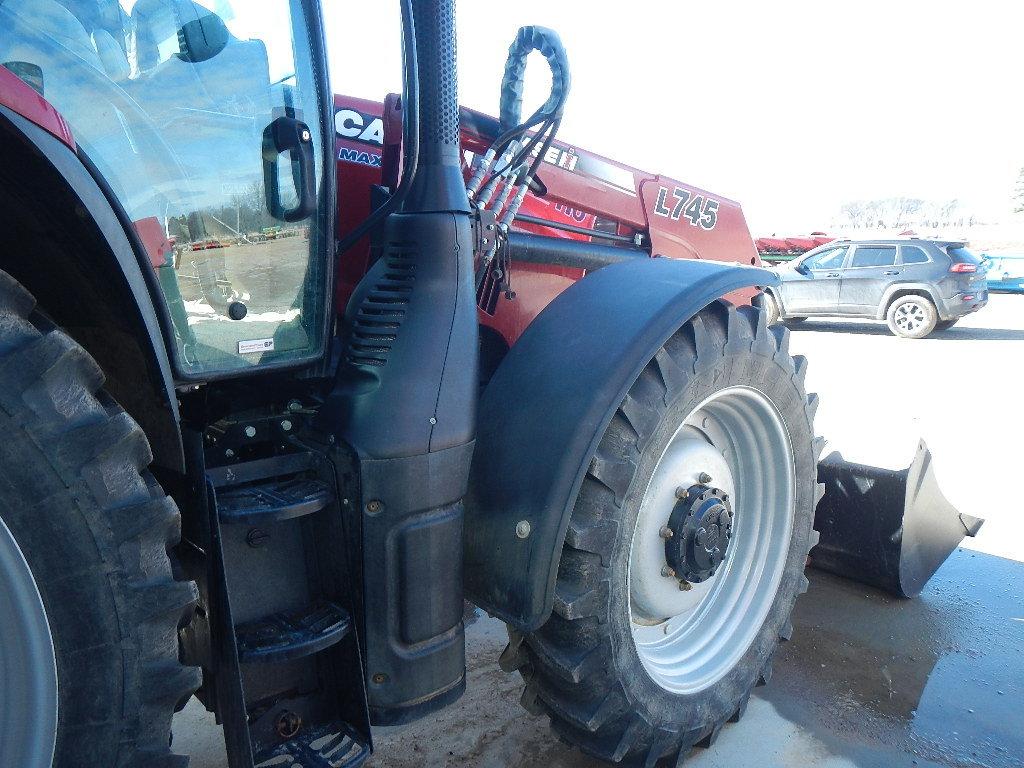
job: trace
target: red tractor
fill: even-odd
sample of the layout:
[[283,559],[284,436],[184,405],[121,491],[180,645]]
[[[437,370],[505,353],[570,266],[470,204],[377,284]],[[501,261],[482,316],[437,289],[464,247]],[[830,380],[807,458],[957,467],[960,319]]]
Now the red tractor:
[[[408,723],[456,700],[465,688],[464,597],[507,622],[511,642],[500,663],[524,676],[526,708],[547,714],[562,737],[607,760],[652,765],[713,741],[723,724],[742,715],[753,686],[768,680],[775,647],[787,636],[817,518],[827,534],[814,560],[904,593],[914,593],[963,533],[966,517],[910,553],[914,517],[942,510],[923,453],[908,475],[818,459],[823,442],[812,430],[816,399],[804,393],[805,360],[788,354],[786,331],[748,301],[775,278],[761,268],[738,206],[713,195],[554,142],[570,81],[558,36],[539,28],[522,29],[510,53],[499,120],[461,112],[456,98],[453,0],[402,0],[405,90],[382,111],[377,152],[373,105],[333,100],[327,79],[321,15],[317,0],[195,3],[190,0],[8,0],[0,7],[0,232],[0,423],[0,766],[181,768],[189,761],[168,743],[172,715],[194,694],[222,723],[230,768],[359,766],[371,751],[371,724]],[[551,98],[524,120],[520,97],[526,58],[537,49],[554,72]]]
[[[491,343],[500,347],[489,355],[503,355],[553,297],[588,273],[610,264],[653,255],[683,259],[702,259],[760,266],[760,260],[739,203],[670,178],[641,171],[554,139],[544,152],[535,177],[507,226],[507,252],[513,256],[507,270],[493,263],[480,286],[478,298],[485,356]],[[381,184],[390,189],[397,185],[402,143],[402,97],[392,94],[382,103],[335,95],[335,114],[339,193],[344,203],[339,213],[339,234],[345,238],[368,214],[372,203],[364,190]],[[460,107],[460,142],[464,175],[468,183],[502,129],[498,119]],[[368,236],[355,244],[342,264],[338,294],[340,311],[373,257]],[[740,304],[748,304],[757,290],[745,289],[730,298]],[[500,197],[500,190],[515,188],[502,182],[495,187],[494,198]],[[518,39],[514,47],[526,44]]]

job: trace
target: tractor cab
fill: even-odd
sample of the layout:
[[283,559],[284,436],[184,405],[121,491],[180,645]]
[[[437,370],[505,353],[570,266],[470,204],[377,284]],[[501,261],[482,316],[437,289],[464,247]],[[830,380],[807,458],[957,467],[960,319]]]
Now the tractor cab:
[[319,357],[325,341],[327,203],[323,176],[329,150],[324,128],[326,82],[321,43],[311,44],[306,4],[279,0],[256,3],[221,0],[10,0],[0,5],[0,63],[45,97],[67,121],[79,151],[106,186],[144,247],[165,296],[173,330],[172,358],[180,378],[211,378],[231,372],[307,361]]

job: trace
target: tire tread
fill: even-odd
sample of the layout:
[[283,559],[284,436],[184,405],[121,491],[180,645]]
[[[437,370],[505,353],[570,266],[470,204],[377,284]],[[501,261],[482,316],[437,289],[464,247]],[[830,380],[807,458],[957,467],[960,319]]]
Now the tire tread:
[[[34,484],[46,487],[46,499],[70,499],[93,539],[96,555],[92,563],[60,563],[75,579],[52,578],[40,590],[58,603],[84,584],[106,585],[116,610],[107,623],[117,627],[117,644],[97,643],[91,651],[121,654],[123,680],[102,680],[110,689],[82,691],[61,683],[61,697],[75,696],[65,711],[88,712],[87,698],[99,703],[121,696],[120,721],[105,718],[67,723],[59,728],[54,766],[98,765],[99,755],[115,751],[114,767],[184,768],[189,760],[169,750],[170,725],[175,706],[199,687],[199,669],[182,666],[177,658],[177,628],[198,598],[194,583],[174,581],[168,551],[180,540],[180,514],[146,469],[153,457],[142,429],[102,391],[103,372],[85,350],[36,310],[33,297],[9,275],[0,271],[0,408],[28,441],[25,463],[40,455],[49,466],[26,464]],[[110,745],[109,732],[116,724],[120,736]],[[70,665],[77,648],[64,649]],[[63,653],[58,647],[58,667]]]
[[[502,669],[520,671],[526,683],[522,701],[528,711],[546,713],[560,738],[603,760],[651,766],[668,757],[679,762],[695,746],[711,746],[725,723],[738,721],[747,707],[750,691],[746,691],[727,715],[711,723],[652,723],[645,718],[643,707],[632,701],[613,671],[611,643],[603,626],[609,619],[611,582],[609,573],[612,544],[621,533],[620,511],[642,455],[666,407],[693,377],[718,364],[724,356],[733,358],[729,365],[749,364],[751,375],[775,365],[793,384],[798,396],[789,403],[812,426],[818,396],[803,396],[807,359],[789,354],[788,331],[782,324],[768,325],[764,311],[751,306],[735,307],[721,300],[713,303],[683,326],[652,359],[624,399],[606,431],[590,464],[565,537],[556,583],[553,614],[539,630],[525,635],[510,629],[510,643],[502,657]],[[771,677],[771,656],[753,681],[760,686]],[[782,618],[776,644],[793,631],[787,615]],[[806,579],[801,573],[795,591],[806,591]],[[806,447],[815,462],[822,446]]]

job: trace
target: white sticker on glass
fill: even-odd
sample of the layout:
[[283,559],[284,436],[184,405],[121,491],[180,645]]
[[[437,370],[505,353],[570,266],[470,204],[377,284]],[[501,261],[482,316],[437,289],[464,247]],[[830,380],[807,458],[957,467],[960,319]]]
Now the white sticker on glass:
[[238,341],[238,354],[244,354],[273,351],[274,349],[274,338],[267,338],[265,339]]

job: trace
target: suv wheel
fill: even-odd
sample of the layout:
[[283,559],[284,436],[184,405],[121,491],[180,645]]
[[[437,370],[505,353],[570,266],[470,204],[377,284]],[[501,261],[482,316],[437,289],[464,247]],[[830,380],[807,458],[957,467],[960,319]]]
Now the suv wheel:
[[895,335],[907,338],[919,339],[927,336],[935,329],[938,319],[936,308],[928,298],[917,295],[908,295],[896,299],[890,306],[887,313],[887,322],[890,329]]
[[781,321],[782,318],[780,309],[777,301],[773,295],[767,292],[764,292],[760,303],[766,314],[767,318],[767,325],[773,325]]

